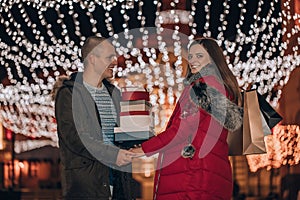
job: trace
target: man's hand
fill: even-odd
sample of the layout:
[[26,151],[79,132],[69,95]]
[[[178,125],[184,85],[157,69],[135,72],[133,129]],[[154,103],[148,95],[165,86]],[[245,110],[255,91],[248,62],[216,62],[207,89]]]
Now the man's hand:
[[120,149],[117,156],[116,165],[118,166],[122,166],[128,164],[132,162],[132,158],[137,156],[136,155],[136,154],[132,152],[122,149]]
[[138,148],[132,148],[128,151],[135,153],[135,157],[140,157],[145,155],[145,154],[141,147],[136,147]]

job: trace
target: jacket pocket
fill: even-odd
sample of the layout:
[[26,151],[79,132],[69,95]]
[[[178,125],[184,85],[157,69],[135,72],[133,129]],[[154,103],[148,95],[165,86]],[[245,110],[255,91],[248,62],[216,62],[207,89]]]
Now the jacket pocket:
[[73,169],[77,169],[89,166],[89,165],[93,164],[94,161],[92,160],[87,159],[83,157],[74,157],[68,164],[67,162],[65,168],[66,170]]
[[72,198],[76,197],[82,199],[109,199],[110,194],[109,179],[109,168],[98,162],[93,162],[91,165],[84,167],[65,170],[66,182],[63,188],[67,197]]

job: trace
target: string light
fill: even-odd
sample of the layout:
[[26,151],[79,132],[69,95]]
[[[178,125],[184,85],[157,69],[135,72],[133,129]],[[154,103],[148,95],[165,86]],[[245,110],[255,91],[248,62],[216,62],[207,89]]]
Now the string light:
[[188,15],[189,22],[188,23],[188,24],[191,29],[191,35],[189,36],[189,40],[192,40],[197,33],[196,29],[197,25],[198,24],[194,23],[194,18],[196,11],[196,6],[195,6],[197,2],[197,0],[193,0],[191,6],[191,10],[190,15]]
[[204,27],[204,31],[203,36],[206,37],[211,37],[211,33],[209,29],[210,23],[209,25],[210,21],[210,10],[211,2],[212,1],[208,0],[206,5],[205,5],[204,9],[206,13],[206,21]]
[[14,149],[15,153],[21,153],[23,152],[32,150],[40,148],[46,146],[58,147],[58,143],[57,141],[47,140],[27,140],[23,141],[15,141],[15,145]]
[[[231,1],[229,0],[225,0],[223,3],[223,13],[220,14],[220,18],[221,26],[217,29],[220,31],[218,35],[217,34],[217,39],[221,41],[224,41],[224,33],[226,30],[228,22],[226,20],[226,16],[230,7],[229,8],[228,1]],[[229,53],[231,53],[233,52],[233,48],[227,46],[226,45],[226,49]],[[239,23],[240,25],[241,17],[240,19]],[[226,44],[226,42],[225,40],[225,46]],[[242,16],[242,13],[241,14]]]

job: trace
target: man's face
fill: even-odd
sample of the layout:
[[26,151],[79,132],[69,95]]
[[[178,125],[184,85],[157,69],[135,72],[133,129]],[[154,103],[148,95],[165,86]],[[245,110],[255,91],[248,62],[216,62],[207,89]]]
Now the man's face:
[[94,67],[95,72],[100,75],[103,79],[108,78],[112,78],[113,76],[113,69],[117,64],[117,59],[115,49],[109,42],[104,41],[97,47],[96,48],[92,54]]

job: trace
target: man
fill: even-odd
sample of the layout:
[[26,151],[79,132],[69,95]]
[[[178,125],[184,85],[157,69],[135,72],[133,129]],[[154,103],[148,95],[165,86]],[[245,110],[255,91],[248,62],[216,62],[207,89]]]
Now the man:
[[113,68],[117,63],[115,49],[108,41],[103,38],[93,36],[88,38],[82,47],[81,52],[84,65],[84,73],[74,73],[68,78],[60,79],[54,87],[55,103],[55,112],[58,128],[58,132],[62,169],[62,181],[63,197],[66,199],[110,199],[110,183],[109,178],[111,166],[122,166],[130,163],[135,154],[126,150],[120,149],[113,144],[113,129],[117,122],[119,110],[120,91],[107,80],[113,78]]

